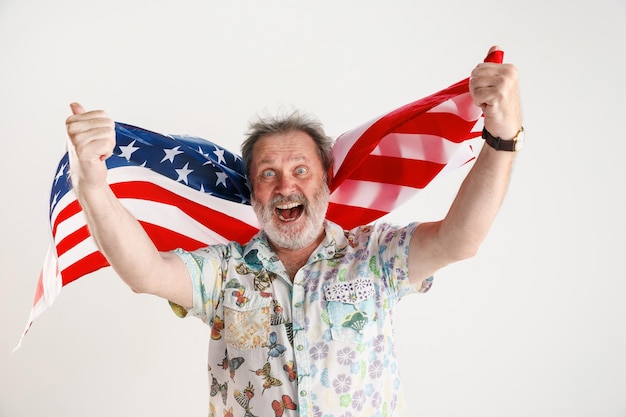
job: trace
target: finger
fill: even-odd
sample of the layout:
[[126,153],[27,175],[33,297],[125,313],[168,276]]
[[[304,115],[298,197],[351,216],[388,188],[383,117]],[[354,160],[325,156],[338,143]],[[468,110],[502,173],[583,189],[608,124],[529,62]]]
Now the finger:
[[81,158],[105,160],[111,155],[115,144],[115,134],[114,127],[110,126],[93,127],[88,130],[72,133],[69,135],[71,144],[75,149],[77,154]]
[[502,64],[480,63],[471,71],[470,82],[471,86],[478,87],[489,87],[487,86],[498,87],[504,85],[511,81],[515,82],[517,79],[517,72],[516,67],[512,64]]
[[84,108],[80,103],[74,102],[70,104],[70,107],[74,116],[80,114],[85,113],[85,109]]
[[90,129],[91,128],[110,125],[112,121],[105,112],[101,110],[85,111],[81,105],[73,102],[71,106],[73,113],[66,120],[66,125],[69,132],[76,132]]
[[484,60],[484,62],[488,62],[492,63],[499,64],[503,63],[504,55],[504,51],[501,50],[499,46],[495,45],[497,46],[492,46],[489,50],[487,55]]
[[78,155],[86,156],[87,158],[94,157],[101,160],[108,158],[112,153],[112,148],[110,138],[106,136],[101,136],[97,137],[89,137],[88,140],[77,140],[73,142],[75,148]]
[[488,55],[496,51],[501,50],[501,48],[497,45],[492,46],[489,50],[487,55]]
[[493,74],[490,69],[485,68],[480,66],[485,64],[479,64],[472,72],[470,77],[469,84],[469,88],[475,99],[479,91],[486,88],[490,88],[495,87],[495,81],[499,78]]
[[[74,136],[80,133],[94,132],[94,135],[98,134],[97,130],[102,129],[115,129],[115,123],[102,112],[97,111],[93,112],[84,113],[81,115],[70,116],[66,122],[66,128],[67,132],[70,136]],[[84,118],[79,118],[82,116],[88,116]]]

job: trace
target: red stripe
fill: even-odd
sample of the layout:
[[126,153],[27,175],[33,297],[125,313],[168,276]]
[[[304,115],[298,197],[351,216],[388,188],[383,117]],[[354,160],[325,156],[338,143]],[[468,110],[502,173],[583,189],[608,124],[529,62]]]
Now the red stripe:
[[86,225],[71,233],[56,244],[56,248],[57,256],[60,256],[89,237],[90,235],[89,231]]
[[399,185],[422,189],[445,167],[442,164],[426,161],[401,158],[376,155],[370,155],[361,165],[352,172],[349,179],[376,182]]
[[58,213],[56,217],[53,219],[52,230],[52,235],[55,236],[56,234],[57,227],[64,221],[82,211],[81,207],[77,200],[75,199]]
[[230,240],[242,242],[246,242],[259,231],[258,229],[240,220],[183,197],[159,186],[154,184],[142,181],[128,181],[130,182],[119,183],[111,185],[114,193],[118,198],[132,198],[149,200],[171,205],[176,207],[203,225]]
[[64,286],[83,276],[100,269],[109,265],[103,255],[99,252],[95,252],[82,257],[80,260],[61,271],[62,279],[62,285]]
[[[440,104],[460,94],[468,92],[469,83],[467,79],[445,89],[419,100],[415,101],[397,109],[387,114],[370,126],[350,149],[346,155],[344,162],[337,172],[333,179],[331,186],[331,191],[334,191],[343,181],[351,176],[351,171],[360,166],[368,155],[373,151],[383,137],[389,133],[417,118],[435,106]],[[435,126],[437,125],[431,120],[430,122]],[[350,164],[345,162],[350,160]]]
[[345,229],[351,229],[358,226],[367,224],[383,216],[388,213],[383,211],[360,207],[353,206],[330,202],[328,208],[327,215],[327,219],[342,226]]
[[187,236],[166,228],[153,224],[145,222],[139,222],[148,234],[159,251],[168,251],[179,248],[183,248],[192,251],[207,246],[207,242],[201,242]]
[[[118,198],[131,198],[144,199],[174,205],[189,216],[227,239],[246,243],[258,230],[244,222],[187,199],[154,184],[139,181],[113,184],[110,186]],[[140,222],[159,250],[165,251],[181,247],[192,251],[207,244],[166,228],[145,222]],[[97,252],[85,256],[62,271],[62,281],[64,285],[101,268],[108,266],[108,263],[101,253]],[[64,237],[56,246],[57,256],[61,256],[90,236],[87,226],[83,226]],[[80,206],[77,201],[73,201],[59,213],[54,222],[53,228],[54,234],[61,222],[80,212]]]
[[[188,250],[194,250],[206,246],[206,243],[198,241],[189,237],[160,226],[145,222],[139,222],[146,231],[157,248],[162,251],[167,251],[182,247]],[[103,255],[99,252],[94,252],[83,257],[73,264],[62,270],[62,282],[64,286],[82,276],[100,269],[109,265]]]
[[410,120],[393,130],[394,133],[424,134],[442,137],[454,143],[460,143],[479,134],[473,133],[471,131],[477,121],[467,121],[456,115],[451,113],[438,113],[428,112]]
[[[130,181],[110,185],[117,198],[132,198],[158,202],[175,206],[195,220],[228,239],[242,242],[246,242],[258,232],[257,228],[230,216],[188,199],[155,184],[143,181]],[[52,225],[52,232],[55,237],[58,226],[64,221],[80,212],[81,208],[76,199],[59,212]],[[67,236],[57,246],[59,255],[85,239],[89,235],[85,229],[81,228]]]

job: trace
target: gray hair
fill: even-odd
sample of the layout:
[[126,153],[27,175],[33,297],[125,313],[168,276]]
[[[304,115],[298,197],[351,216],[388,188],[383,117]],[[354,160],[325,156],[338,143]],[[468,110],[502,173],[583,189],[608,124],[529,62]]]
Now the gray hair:
[[[249,175],[253,156],[254,147],[257,141],[262,138],[269,135],[287,133],[295,131],[300,131],[309,135],[313,140],[316,145],[317,149],[324,171],[326,180],[328,179],[328,173],[333,163],[333,159],[332,148],[334,143],[333,139],[327,136],[320,121],[307,114],[302,114],[296,110],[285,116],[276,116],[260,117],[255,121],[250,122],[246,138],[241,147],[242,157],[247,175]],[[252,183],[248,184],[252,187]]]

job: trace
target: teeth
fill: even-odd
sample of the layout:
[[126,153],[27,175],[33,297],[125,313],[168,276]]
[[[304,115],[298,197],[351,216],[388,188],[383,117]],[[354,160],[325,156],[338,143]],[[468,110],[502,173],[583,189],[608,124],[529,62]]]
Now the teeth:
[[275,206],[279,209],[284,210],[293,208],[299,206],[300,204],[293,202],[292,203],[288,203],[284,205],[280,206]]

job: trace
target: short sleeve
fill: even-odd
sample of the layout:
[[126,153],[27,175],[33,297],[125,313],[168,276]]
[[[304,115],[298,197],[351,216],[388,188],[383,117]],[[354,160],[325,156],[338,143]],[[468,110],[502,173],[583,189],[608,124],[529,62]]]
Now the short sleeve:
[[170,302],[170,306],[175,314],[180,317],[195,316],[208,323],[212,320],[221,289],[221,276],[222,267],[227,251],[226,247],[222,245],[214,245],[191,252],[180,249],[175,249],[172,252],[181,258],[188,272],[192,284],[193,294],[193,305],[190,309],[186,309],[174,303]]
[[380,223],[376,225],[376,229],[378,248],[379,263],[382,274],[387,280],[388,289],[395,293],[395,295],[398,300],[409,294],[426,292],[432,284],[433,278],[431,277],[424,281],[419,289],[409,281],[409,248],[411,237],[420,223],[415,222],[404,226],[397,226],[386,223]]

